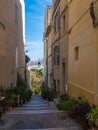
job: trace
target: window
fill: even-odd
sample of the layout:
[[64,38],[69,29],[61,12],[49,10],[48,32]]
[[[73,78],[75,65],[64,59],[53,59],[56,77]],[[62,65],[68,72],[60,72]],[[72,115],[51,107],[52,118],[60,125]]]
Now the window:
[[54,66],[56,63],[56,45],[54,48]]
[[15,6],[15,23],[18,24],[18,7],[16,3]]
[[66,20],[65,22],[66,18],[64,14],[63,19],[63,33],[65,30],[65,26],[66,22],[65,24]]
[[16,47],[16,68],[18,68],[18,47]]
[[75,47],[75,51],[74,58],[76,61],[79,59],[79,47]]
[[59,65],[60,59],[60,47],[61,46],[57,45],[57,58],[56,56],[57,60],[57,64]]
[[54,65],[57,65],[55,64],[59,65],[60,59],[60,46],[58,45],[57,44],[54,48]]
[[54,17],[54,32],[58,32],[57,31],[60,27],[60,9],[59,9]]

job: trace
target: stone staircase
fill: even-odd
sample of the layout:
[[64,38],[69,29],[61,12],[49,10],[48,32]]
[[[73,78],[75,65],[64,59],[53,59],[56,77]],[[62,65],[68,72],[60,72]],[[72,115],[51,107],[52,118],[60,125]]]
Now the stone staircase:
[[0,130],[82,130],[80,126],[73,120],[68,117],[67,113],[62,111],[58,111],[58,110],[53,103],[54,102],[49,102],[42,99],[41,96],[35,95],[34,97],[33,95],[31,101],[25,104],[21,107],[19,108],[15,108],[12,110],[3,115],[2,121],[3,121],[0,126]]

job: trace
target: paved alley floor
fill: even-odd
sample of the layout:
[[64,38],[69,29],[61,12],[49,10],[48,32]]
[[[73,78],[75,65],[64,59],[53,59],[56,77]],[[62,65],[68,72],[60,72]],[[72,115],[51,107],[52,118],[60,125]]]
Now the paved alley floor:
[[81,130],[80,126],[73,120],[68,117],[66,112],[60,111],[56,108],[53,102],[49,102],[45,100],[42,99],[41,96],[37,95],[33,95],[35,96],[32,96],[31,101],[25,104],[21,107],[17,108],[14,108],[14,109],[10,111],[5,113],[2,118],[2,120],[0,124],[0,130],[33,130]]

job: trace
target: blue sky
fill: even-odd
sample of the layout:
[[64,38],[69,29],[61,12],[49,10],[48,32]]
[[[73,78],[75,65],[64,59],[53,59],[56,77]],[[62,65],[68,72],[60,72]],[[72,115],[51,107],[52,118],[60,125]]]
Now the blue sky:
[[25,8],[26,12],[25,16],[26,22],[26,41],[27,47],[26,45],[26,50],[28,50],[28,53],[26,53],[30,58],[32,60],[37,60],[39,58],[43,58],[43,43],[42,38],[43,40],[44,24],[44,19],[45,9],[47,5],[51,5],[51,1],[53,0],[25,0]]

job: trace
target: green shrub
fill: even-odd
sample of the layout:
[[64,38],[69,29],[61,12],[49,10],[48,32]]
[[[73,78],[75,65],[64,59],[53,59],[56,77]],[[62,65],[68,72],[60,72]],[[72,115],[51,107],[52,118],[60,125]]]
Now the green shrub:
[[55,88],[49,88],[43,85],[41,87],[41,95],[44,99],[48,99],[50,101],[54,100],[52,99],[55,98],[57,95],[57,93]]
[[65,97],[64,95],[62,99],[61,97],[61,99],[57,105],[58,108],[62,110],[67,110],[68,112],[72,112],[75,105],[78,104],[87,102],[83,97],[75,98],[70,98],[69,96],[65,95]]
[[59,101],[59,103],[57,105],[58,108],[62,110],[67,110],[68,112],[72,111],[72,109],[73,105],[77,102],[76,101],[74,98],[72,99],[68,96],[65,97]]
[[87,115],[86,114],[87,118],[91,124],[98,126],[98,106],[94,107],[93,106],[91,110]]
[[[18,102],[18,94],[19,96],[20,102],[22,99],[24,103],[27,101],[29,101],[32,95],[32,91],[28,88],[25,86],[17,86],[19,87],[7,88],[6,91],[6,96],[11,104],[13,105],[11,106],[16,106],[17,104],[16,102]],[[15,105],[15,104],[16,104],[16,105]]]
[[55,98],[57,95],[57,93],[55,88],[51,88],[48,90],[48,94],[47,97],[49,101],[52,101],[54,97]]
[[49,98],[48,97],[48,94],[49,88],[43,85],[41,87],[41,96],[45,99]]
[[87,103],[88,102],[84,96],[81,96],[76,98],[77,103]]
[[39,86],[35,86],[37,87],[32,87],[31,89],[34,94],[40,94],[41,92],[41,87]]
[[67,96],[69,95],[64,94],[60,95],[60,98],[63,100],[67,100],[71,97]]

